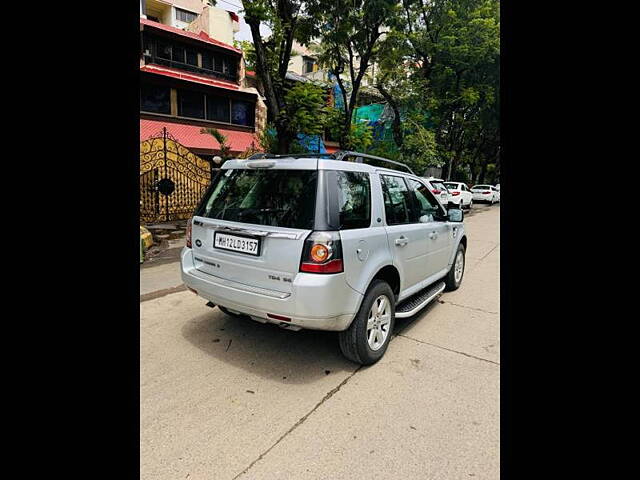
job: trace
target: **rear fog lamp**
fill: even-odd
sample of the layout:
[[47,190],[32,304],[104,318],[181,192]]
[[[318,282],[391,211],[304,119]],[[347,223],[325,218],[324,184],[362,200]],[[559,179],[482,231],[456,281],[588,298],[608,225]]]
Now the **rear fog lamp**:
[[291,318],[284,316],[268,313],[267,312],[267,316],[270,318],[283,321],[291,322]]

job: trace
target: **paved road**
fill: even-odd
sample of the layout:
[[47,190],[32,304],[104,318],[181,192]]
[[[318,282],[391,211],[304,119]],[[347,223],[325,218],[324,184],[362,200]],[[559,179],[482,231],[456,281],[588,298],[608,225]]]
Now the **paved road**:
[[186,290],[141,302],[141,387],[141,479],[464,479],[499,479],[499,366],[500,358],[499,275],[500,253],[499,206],[478,209],[465,220],[469,241],[465,277],[460,290],[445,294],[415,317],[397,322],[397,333],[383,359],[373,367],[359,368],[342,357],[334,334],[308,331],[292,332],[250,321],[237,321],[205,306],[205,302]]

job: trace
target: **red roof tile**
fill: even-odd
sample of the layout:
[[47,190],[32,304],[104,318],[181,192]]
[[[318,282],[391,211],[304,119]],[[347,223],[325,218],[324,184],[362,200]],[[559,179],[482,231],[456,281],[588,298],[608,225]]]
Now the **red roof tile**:
[[229,81],[214,79],[213,78],[168,67],[151,64],[140,66],[141,71],[157,74],[169,77],[212,86],[232,90],[240,90],[240,87],[236,83]]
[[144,18],[140,18],[140,23],[158,29],[176,34],[223,48],[241,54],[242,50],[212,38],[203,31],[198,34],[163,24]]
[[[217,150],[221,147],[215,138],[208,134],[200,134],[201,126],[162,121],[149,119],[140,119],[140,142],[160,134],[165,126],[169,134],[173,136],[177,141],[187,148]],[[227,137],[227,140],[231,147],[232,152],[239,153],[245,151],[253,143],[256,148],[259,148],[259,142],[254,133],[218,128],[221,133]]]

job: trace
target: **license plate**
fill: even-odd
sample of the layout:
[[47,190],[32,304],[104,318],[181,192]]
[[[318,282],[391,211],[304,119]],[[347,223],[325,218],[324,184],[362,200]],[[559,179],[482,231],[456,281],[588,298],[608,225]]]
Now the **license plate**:
[[214,247],[221,249],[238,252],[256,256],[260,256],[260,240],[255,238],[246,237],[217,232],[214,235]]

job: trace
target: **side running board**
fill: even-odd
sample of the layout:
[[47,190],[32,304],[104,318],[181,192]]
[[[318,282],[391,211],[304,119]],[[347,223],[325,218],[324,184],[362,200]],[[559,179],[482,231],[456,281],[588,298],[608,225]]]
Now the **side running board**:
[[445,282],[440,282],[422,290],[405,300],[396,307],[395,318],[404,318],[409,317],[415,314],[433,300],[441,293],[445,290]]

